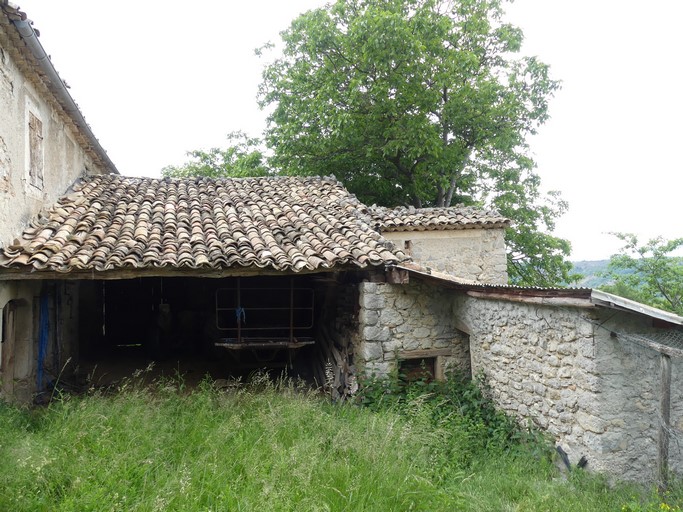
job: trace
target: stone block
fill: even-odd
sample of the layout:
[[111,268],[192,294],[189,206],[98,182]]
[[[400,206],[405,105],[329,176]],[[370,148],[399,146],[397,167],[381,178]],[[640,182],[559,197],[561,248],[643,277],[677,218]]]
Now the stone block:
[[[377,293],[369,293],[366,291],[362,296],[361,303],[362,307],[368,309],[380,309],[384,308],[386,303],[384,295]],[[373,283],[369,283],[375,286],[378,286]]]
[[376,310],[362,309],[359,316],[360,323],[366,326],[372,326],[376,325],[378,320],[380,316],[380,312]]
[[412,332],[413,336],[417,339],[423,339],[429,337],[430,333],[430,329],[426,327],[418,327]]
[[365,282],[364,281],[361,286],[362,293],[367,294],[373,294],[377,292],[378,291],[378,287],[377,283]]
[[382,325],[393,327],[400,325],[404,323],[404,319],[401,313],[394,308],[385,307],[381,312],[380,317]]
[[408,338],[403,341],[403,349],[408,351],[413,350],[418,350],[420,347],[419,341],[413,338]]
[[361,345],[361,349],[360,354],[362,359],[367,362],[382,360],[383,356],[382,343],[370,343],[366,342]]
[[458,345],[457,339],[456,341],[455,341],[448,339],[441,338],[439,339],[434,339],[431,345],[432,345],[433,348],[447,348],[454,345]]
[[579,411],[575,415],[577,423],[586,431],[589,431],[598,434],[604,433],[606,429],[605,426],[605,422],[601,419],[595,416]]
[[376,341],[383,342],[389,340],[390,336],[390,331],[387,327],[377,326],[368,326],[363,328],[363,333],[364,339],[368,341]]
[[413,309],[416,301],[416,296],[413,294],[408,294],[404,293],[396,296],[395,299],[395,307],[398,309],[409,310]]
[[592,339],[584,339],[577,340],[576,344],[578,349],[578,352],[581,356],[589,358],[595,358],[595,348],[594,343]]
[[399,350],[403,349],[403,343],[399,339],[394,338],[382,343],[382,348],[385,353],[390,353],[392,354]]
[[412,333],[413,329],[413,326],[409,323],[405,322],[393,328],[393,332],[397,334],[403,334]]

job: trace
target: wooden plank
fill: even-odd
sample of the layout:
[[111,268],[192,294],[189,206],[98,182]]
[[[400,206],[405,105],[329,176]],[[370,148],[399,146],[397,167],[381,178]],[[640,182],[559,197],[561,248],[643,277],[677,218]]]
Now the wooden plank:
[[290,342],[286,341],[280,342],[255,342],[241,341],[243,342],[235,343],[217,342],[213,345],[233,350],[256,349],[265,349],[278,348],[297,349],[305,346],[314,344],[314,341],[306,341]]
[[[683,350],[665,345],[653,342],[648,340],[641,336],[633,336],[636,338],[635,343],[652,349],[662,354],[672,357],[683,357]],[[629,335],[624,335],[624,339],[628,341]],[[617,338],[619,338],[619,334],[617,332]]]
[[194,269],[190,268],[180,269],[170,267],[158,268],[117,269],[104,271],[90,270],[73,270],[69,272],[60,272],[44,270],[37,271],[32,268],[20,270],[5,268],[0,269],[0,280],[8,281],[21,280],[114,280],[131,279],[147,277],[194,277],[211,278],[242,277],[321,274],[349,270],[358,271],[358,267],[348,268],[341,266],[330,269],[317,269],[313,270],[305,269],[296,272],[273,269],[263,269],[256,267],[242,267],[236,266],[222,269],[202,268]]
[[2,312],[4,316],[4,332],[8,338],[3,340],[2,360],[0,362],[0,375],[2,379],[1,385],[1,389],[7,398],[11,398],[14,392],[14,352],[16,336],[15,321],[15,306],[14,301],[10,301],[6,305]]
[[587,308],[593,308],[596,306],[590,302],[590,299],[586,299],[569,297],[556,297],[524,296],[513,294],[490,292],[483,292],[470,290],[465,293],[471,297],[494,300],[502,300],[512,302],[517,302],[530,304],[556,306],[563,306]]
[[661,354],[660,361],[660,422],[658,445],[658,456],[659,486],[660,492],[665,492],[668,486],[669,466],[669,448],[670,440],[669,436],[670,420],[671,378],[671,360],[669,355],[665,354]]
[[407,351],[402,351],[398,353],[399,359],[410,359],[425,358],[441,356],[452,356],[452,348],[444,348],[442,349],[430,349]]

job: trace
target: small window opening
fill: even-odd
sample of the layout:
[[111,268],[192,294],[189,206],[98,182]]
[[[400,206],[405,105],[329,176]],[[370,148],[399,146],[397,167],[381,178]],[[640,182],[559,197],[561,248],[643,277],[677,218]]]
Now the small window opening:
[[399,361],[399,377],[406,382],[414,382],[420,380],[430,382],[436,379],[436,357],[426,357],[424,358],[419,358],[407,359]]
[[404,249],[407,254],[411,255],[412,253],[412,241],[410,240],[405,240],[404,243]]

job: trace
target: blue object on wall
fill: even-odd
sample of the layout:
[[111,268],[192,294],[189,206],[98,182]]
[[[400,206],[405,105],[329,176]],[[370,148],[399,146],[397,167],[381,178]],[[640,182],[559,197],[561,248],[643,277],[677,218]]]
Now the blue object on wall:
[[41,392],[43,389],[43,381],[44,365],[47,353],[49,334],[49,297],[47,293],[42,293],[40,301],[39,326],[39,340],[37,368],[37,392]]

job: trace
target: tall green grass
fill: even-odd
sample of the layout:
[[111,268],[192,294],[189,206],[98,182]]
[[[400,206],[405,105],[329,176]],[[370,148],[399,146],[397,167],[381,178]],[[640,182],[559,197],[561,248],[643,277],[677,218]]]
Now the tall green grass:
[[577,471],[563,480],[549,459],[547,447],[536,437],[521,433],[485,405],[474,407],[471,399],[449,397],[447,390],[422,389],[398,395],[386,390],[363,396],[367,408],[352,404],[335,404],[296,383],[259,378],[255,383],[219,390],[207,381],[195,390],[183,389],[181,380],[144,387],[130,383],[115,393],[92,393],[82,397],[63,396],[45,408],[30,410],[0,403],[0,511],[359,511],[534,510],[553,511],[622,510],[622,506],[657,507],[657,497],[636,487],[609,487],[603,480]]

